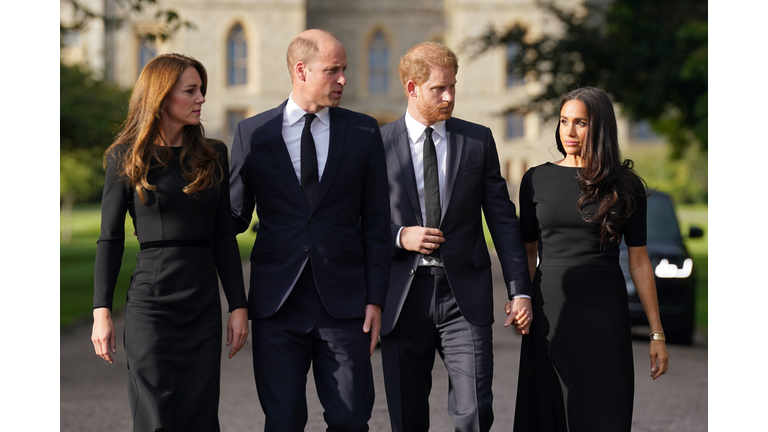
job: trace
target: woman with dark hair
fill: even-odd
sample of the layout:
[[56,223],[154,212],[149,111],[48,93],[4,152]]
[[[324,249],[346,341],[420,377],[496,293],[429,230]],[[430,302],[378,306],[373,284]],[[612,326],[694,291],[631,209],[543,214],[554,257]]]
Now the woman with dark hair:
[[112,354],[116,353],[116,337],[111,315],[113,294],[123,255],[126,212],[130,213],[141,248],[128,290],[125,311],[124,345],[128,368],[129,402],[136,431],[219,431],[218,414],[221,343],[221,307],[217,272],[230,308],[227,336],[230,359],[246,344],[248,333],[247,305],[238,249],[230,215],[229,172],[226,146],[221,142],[205,138],[200,116],[207,88],[207,74],[201,63],[189,57],[177,54],[166,54],[153,59],[143,70],[133,91],[124,128],[106,152],[104,159],[106,174],[102,203],[101,233],[98,241],[95,272],[92,340],[96,354],[112,363]]
[[520,221],[534,287],[533,320],[530,334],[523,337],[515,419],[515,431],[619,432],[631,430],[634,387],[634,373],[627,291],[619,260],[619,244],[623,240],[627,246],[630,271],[652,330],[650,345],[651,378],[655,380],[667,371],[668,359],[658,308],[653,271],[646,251],[646,196],[644,182],[634,171],[630,160],[621,160],[618,144],[616,119],[612,105],[605,92],[586,86],[563,96],[556,135],[557,147],[565,159],[531,168],[523,177],[520,190]]

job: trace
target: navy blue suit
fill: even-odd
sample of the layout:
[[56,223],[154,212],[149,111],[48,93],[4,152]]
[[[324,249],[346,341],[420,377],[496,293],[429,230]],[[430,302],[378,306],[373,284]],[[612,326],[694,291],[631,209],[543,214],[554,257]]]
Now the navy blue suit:
[[[396,248],[394,238],[401,227],[423,225],[405,117],[381,127],[386,154],[391,210],[392,268],[386,305],[382,318],[382,352],[388,403],[393,430],[428,430],[428,398],[431,384],[430,375],[436,347],[447,366],[452,385],[448,410],[454,418],[457,430],[488,430],[492,422],[491,401],[492,358],[491,325],[494,320],[491,260],[483,233],[482,217],[484,213],[499,258],[508,294],[532,294],[525,251],[514,205],[510,200],[505,180],[501,175],[496,147],[491,131],[486,127],[454,118],[446,120],[447,149],[445,183],[440,228],[446,241],[440,245],[444,273],[425,278],[419,276],[420,253]],[[461,352],[474,345],[475,355],[465,356]],[[465,384],[458,381],[467,376],[470,380]]]
[[[332,413],[326,402],[354,411],[359,423],[367,422],[373,402],[373,386],[367,389],[370,372],[367,335],[361,331],[367,303],[384,306],[390,271],[390,224],[385,160],[380,132],[376,120],[368,116],[339,108],[330,108],[330,136],[327,162],[313,203],[307,203],[282,136],[284,104],[238,123],[232,148],[231,201],[236,230],[242,232],[248,228],[255,206],[259,220],[258,233],[250,257],[249,317],[253,320],[254,366],[262,407],[276,430],[302,430],[301,417],[306,421],[306,404],[300,409],[310,360],[314,366],[316,381],[322,381],[347,361],[350,375],[330,378],[325,389],[323,382],[318,382],[318,391],[336,393],[329,396],[320,394],[329,421],[344,421],[349,412]],[[349,384],[363,388],[352,395],[345,395],[342,389]],[[301,320],[309,313],[318,315],[304,327]],[[302,332],[310,334],[310,343],[298,336],[290,336]],[[323,354],[316,352],[321,343],[330,351]],[[333,340],[339,335],[356,341]],[[359,398],[360,407],[351,402],[348,398]],[[332,350],[341,348],[343,356]],[[265,355],[256,351],[271,350]]]

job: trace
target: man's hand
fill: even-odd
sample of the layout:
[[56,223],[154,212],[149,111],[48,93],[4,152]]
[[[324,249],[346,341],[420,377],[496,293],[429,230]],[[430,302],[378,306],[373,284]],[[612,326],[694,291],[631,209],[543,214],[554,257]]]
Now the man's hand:
[[518,297],[505,304],[505,311],[508,316],[503,327],[507,327],[514,323],[517,332],[522,335],[530,333],[530,326],[533,318],[531,298]]
[[433,250],[439,248],[440,244],[445,241],[442,231],[436,228],[429,228],[418,226],[413,226],[409,227],[404,227],[401,232],[400,239],[400,243],[403,248],[407,250],[417,252],[426,255],[431,254]]
[[372,304],[366,305],[365,316],[363,327],[363,331],[370,334],[371,338],[370,349],[370,356],[373,356],[374,351],[378,343],[378,339],[381,328],[381,311],[382,309],[380,305]]

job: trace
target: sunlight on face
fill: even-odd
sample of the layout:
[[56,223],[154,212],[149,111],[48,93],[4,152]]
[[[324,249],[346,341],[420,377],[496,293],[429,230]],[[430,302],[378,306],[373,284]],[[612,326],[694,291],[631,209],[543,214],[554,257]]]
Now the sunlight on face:
[[430,125],[436,122],[446,120],[451,117],[455,101],[455,95],[456,75],[454,69],[450,67],[436,67],[432,66],[429,78],[423,85],[417,86],[415,90],[417,94],[416,105],[419,115]]
[[585,144],[588,130],[588,114],[585,104],[579,100],[574,99],[567,102],[563,105],[560,114],[559,135],[564,149],[568,156],[581,156],[582,149]]
[[198,72],[194,67],[187,67],[183,72],[171,91],[166,97],[163,106],[162,120],[165,126],[165,130],[171,130],[167,127],[179,126],[196,125],[200,123],[201,110],[202,104],[206,101],[201,91],[202,81]]

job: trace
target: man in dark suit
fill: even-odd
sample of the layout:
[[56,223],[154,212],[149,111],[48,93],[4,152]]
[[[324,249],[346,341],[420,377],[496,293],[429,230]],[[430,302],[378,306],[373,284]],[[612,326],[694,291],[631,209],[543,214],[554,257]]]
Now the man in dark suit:
[[307,30],[295,38],[288,47],[287,60],[294,88],[288,100],[279,106],[238,123],[232,148],[231,197],[233,214],[238,233],[247,229],[255,206],[260,224],[250,258],[249,316],[252,320],[254,372],[260,402],[266,415],[266,431],[302,431],[307,421],[306,378],[311,363],[328,430],[365,431],[372,411],[374,391],[370,358],[378,340],[382,307],[386,297],[390,268],[390,239],[385,155],[377,122],[373,118],[338,107],[345,83],[346,51],[337,38],[321,30]]
[[530,299],[531,289],[526,256],[513,203],[509,199],[506,183],[500,173],[499,161],[491,131],[486,127],[452,118],[458,62],[454,53],[439,43],[424,43],[411,48],[400,61],[399,72],[408,100],[406,116],[383,127],[382,132],[387,160],[391,210],[393,253],[389,290],[382,320],[382,357],[388,406],[393,431],[426,431],[430,428],[428,399],[431,388],[431,373],[436,349],[444,362],[450,379],[448,410],[454,420],[456,431],[489,431],[493,421],[491,388],[493,367],[492,339],[493,305],[491,262],[483,232],[482,217],[484,213],[500,261],[510,301],[505,306],[508,316],[504,326],[514,324],[520,334],[527,333],[532,319]]

